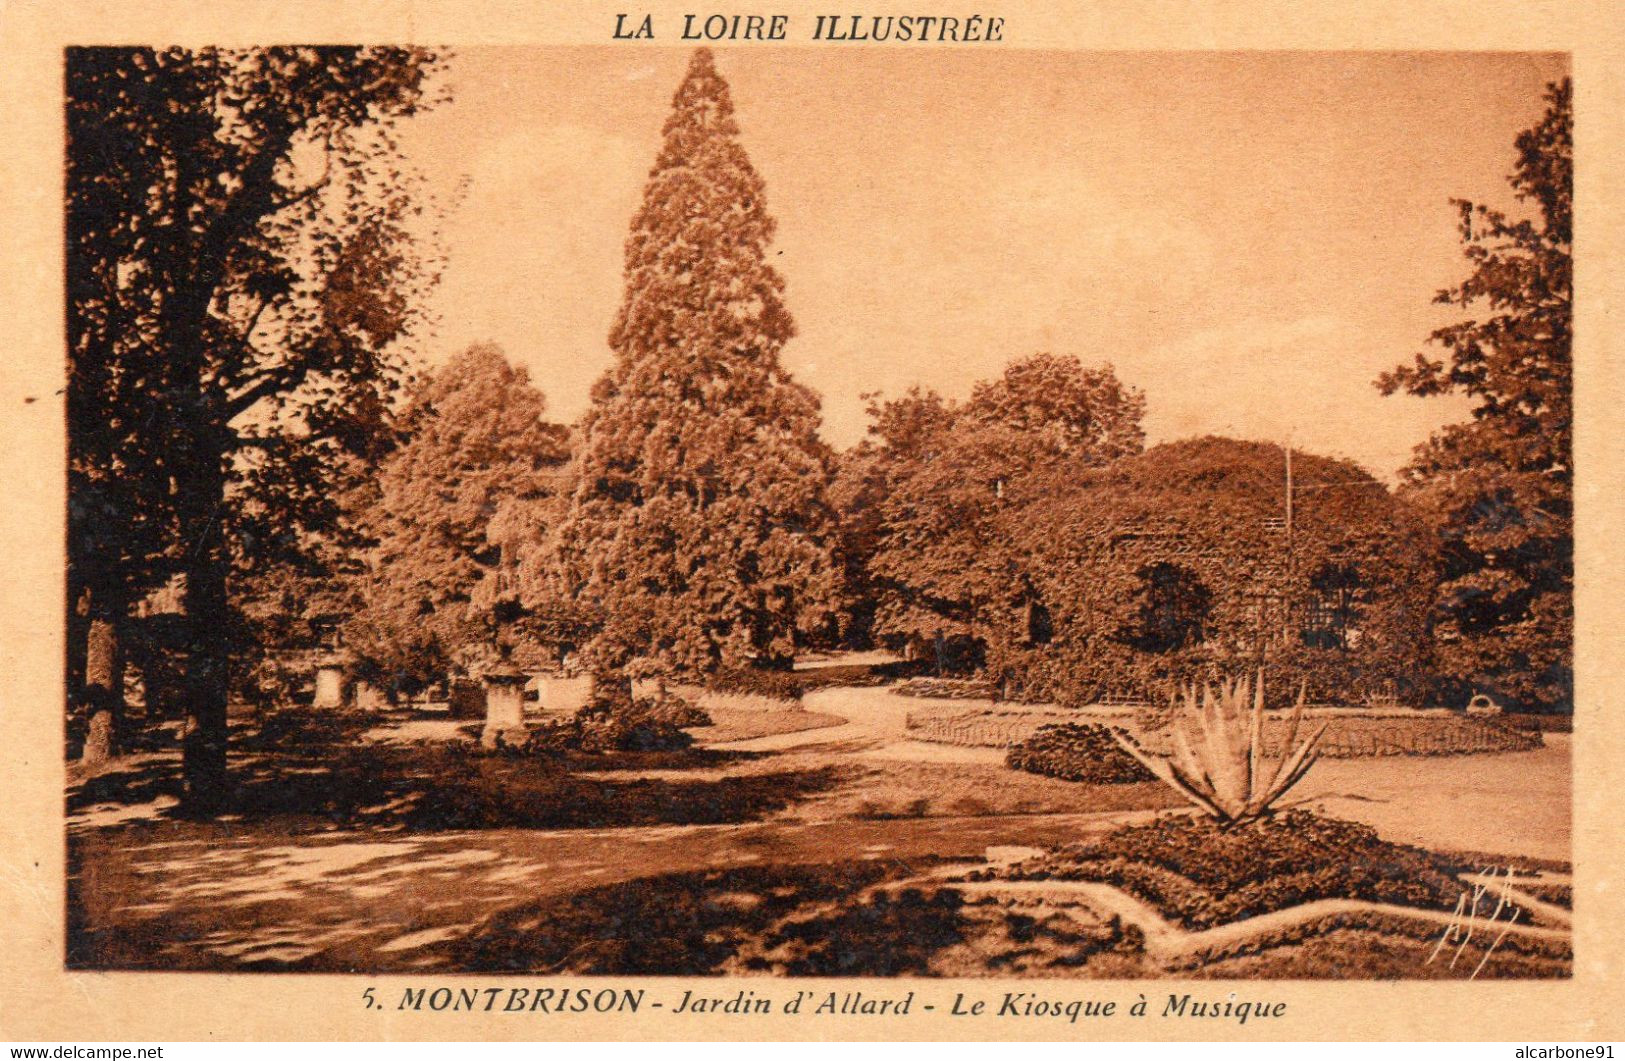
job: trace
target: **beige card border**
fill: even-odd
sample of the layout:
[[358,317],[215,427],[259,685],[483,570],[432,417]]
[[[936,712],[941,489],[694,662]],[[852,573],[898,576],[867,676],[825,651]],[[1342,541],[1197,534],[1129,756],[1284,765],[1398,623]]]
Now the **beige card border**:
[[[1605,2],[1346,0],[1338,3],[1145,0],[1092,3],[944,3],[814,6],[802,0],[761,5],[600,0],[568,7],[492,0],[445,2],[173,2],[59,3],[13,0],[0,6],[1,287],[4,352],[0,354],[0,548],[0,716],[4,725],[0,792],[0,1040],[133,1041],[336,1039],[1032,1039],[1377,1039],[1598,1040],[1625,1036],[1625,882],[1618,821],[1625,812],[1625,699],[1619,695],[1625,610],[1619,468],[1625,468],[1615,418],[1620,405],[1621,206],[1625,203],[1625,56],[1621,10]],[[554,1016],[366,1011],[360,993],[370,985],[392,1001],[404,986],[535,986],[543,977],[367,976],[63,972],[64,865],[60,693],[62,567],[61,48],[69,44],[322,42],[608,44],[615,12],[651,11],[668,26],[683,12],[788,13],[802,35],[815,13],[999,15],[1005,19],[1005,44],[966,47],[1089,49],[1531,50],[1571,52],[1576,90],[1578,257],[1577,393],[1579,696],[1575,769],[1576,958],[1574,980],[1559,983],[1305,982],[1176,984],[1170,981],[705,981],[572,978],[571,985],[641,986],[671,1003],[683,987],[749,989],[780,1000],[800,989],[914,992],[937,1010],[904,1018],[673,1017]],[[1072,999],[1117,1000],[1120,1014],[1143,993],[1153,1003],[1151,1018],[1055,1022],[953,1018],[946,1014],[956,992],[994,1000],[1006,988]],[[1187,990],[1200,997],[1285,1001],[1285,1017],[1247,1022],[1159,1020],[1160,1001]]]

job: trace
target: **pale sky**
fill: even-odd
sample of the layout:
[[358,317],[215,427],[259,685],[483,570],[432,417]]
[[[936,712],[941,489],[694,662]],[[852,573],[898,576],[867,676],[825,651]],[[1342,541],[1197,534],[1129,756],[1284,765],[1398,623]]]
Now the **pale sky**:
[[[918,382],[957,398],[1016,358],[1043,351],[1110,363],[1148,396],[1146,427],[1151,443],[1205,433],[1292,441],[1308,451],[1352,458],[1387,478],[1431,430],[1465,414],[1460,401],[1378,396],[1374,376],[1422,349],[1426,333],[1452,315],[1430,304],[1433,292],[1465,276],[1450,196],[1508,204],[1514,136],[1541,117],[1543,85],[1567,72],[1564,56],[1499,53],[1120,53],[752,47],[716,50],[717,66],[731,86],[743,145],[766,183],[768,208],[779,224],[774,253],[800,333],[783,353],[789,371],[823,395],[826,439],[841,447],[863,436],[863,391],[897,394]],[[557,419],[575,419],[612,356],[605,340],[622,293],[622,247],[689,52],[681,48],[464,48],[453,61],[452,104],[415,120],[402,145],[428,173],[430,192],[452,206],[432,357],[489,339],[530,370]]]

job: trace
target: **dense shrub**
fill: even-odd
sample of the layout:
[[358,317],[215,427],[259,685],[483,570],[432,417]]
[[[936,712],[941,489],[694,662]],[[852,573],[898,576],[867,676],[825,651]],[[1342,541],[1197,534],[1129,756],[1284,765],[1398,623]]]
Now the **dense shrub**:
[[693,743],[693,738],[678,726],[662,717],[666,710],[658,705],[662,702],[649,698],[641,698],[628,705],[589,704],[576,713],[576,721],[580,727],[580,749],[586,751],[664,751],[685,749]]
[[799,702],[803,694],[803,684],[794,672],[749,668],[723,668],[715,672],[706,684],[715,691]]
[[[1256,660],[1259,619],[1254,587],[1269,583],[1281,596],[1267,622],[1292,622],[1292,638],[1271,647],[1270,707],[1287,707],[1305,683],[1309,702],[1362,703],[1379,696],[1426,703],[1432,644],[1428,631],[1437,544],[1419,508],[1394,496],[1353,463],[1295,452],[1294,469],[1304,487],[1338,484],[1294,514],[1293,564],[1283,568],[1279,520],[1283,451],[1276,445],[1210,437],[1169,443],[1082,473],[1061,466],[1023,486],[1025,502],[1007,505],[997,540],[1026,578],[1023,600],[986,619],[989,670],[1011,695],[1074,706],[1131,698],[1160,702],[1179,684],[1207,676],[1210,667],[1232,674]],[[1034,629],[1035,601],[1043,606],[1044,631]]]
[[1208,819],[1169,815],[1146,825],[1124,827],[1093,840],[1011,867],[1003,872],[1014,879],[1064,879],[1101,881],[1114,884],[1156,906],[1164,915],[1191,928],[1205,928],[1320,899],[1348,898],[1436,909],[1452,909],[1465,888],[1456,875],[1471,868],[1426,850],[1385,842],[1368,826],[1295,811],[1238,828],[1222,829]]
[[661,697],[643,697],[631,702],[599,701],[583,706],[571,720],[543,724],[532,730],[521,750],[527,753],[546,754],[568,751],[676,751],[691,747],[693,739],[684,728],[711,725],[710,715],[683,699],[669,694]]
[[1498,720],[1508,726],[1522,731],[1548,733],[1571,733],[1573,729],[1573,714],[1561,713],[1535,714],[1531,713],[1510,713],[1501,715]]
[[635,710],[640,716],[681,728],[712,726],[712,718],[706,711],[685,698],[668,692],[653,697],[639,698],[633,705]]
[[1097,725],[1062,724],[1043,726],[1028,739],[1011,747],[1006,753],[1006,765],[1012,768],[1065,780],[1104,784],[1120,784],[1155,780],[1154,775],[1119,746],[1106,727]]
[[837,664],[792,672],[796,683],[804,694],[818,689],[832,687],[877,686],[916,674],[922,665],[913,661],[898,661],[884,664]]

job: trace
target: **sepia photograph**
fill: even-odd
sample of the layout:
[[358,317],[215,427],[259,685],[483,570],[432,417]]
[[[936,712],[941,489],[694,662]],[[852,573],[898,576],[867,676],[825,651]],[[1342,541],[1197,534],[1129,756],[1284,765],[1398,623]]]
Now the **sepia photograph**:
[[[595,45],[71,46],[62,53],[66,495],[62,630],[66,971],[519,975],[531,1011],[645,1006],[643,977],[767,978],[670,992],[671,1012],[745,1012],[776,978],[867,978],[862,992],[813,991],[807,1009],[901,1015],[927,980],[1507,981],[1575,977],[1574,724],[1573,93],[1570,55],[1551,51],[1124,51],[917,47],[612,45]],[[843,27],[879,43],[899,28],[884,16]],[[1173,1016],[1219,1016],[1210,991]],[[440,1006],[408,987],[403,1008]]]

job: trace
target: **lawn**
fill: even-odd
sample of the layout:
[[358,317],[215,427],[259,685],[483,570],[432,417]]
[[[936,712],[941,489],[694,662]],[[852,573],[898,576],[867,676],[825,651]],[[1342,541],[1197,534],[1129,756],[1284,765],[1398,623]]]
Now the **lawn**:
[[[1573,901],[1564,862],[1444,853],[1395,843],[1366,827],[1298,813],[1256,829],[1209,836],[1182,815],[1155,817],[1180,803],[1161,783],[1088,784],[1008,769],[995,751],[909,742],[880,690],[861,689],[863,712],[721,712],[700,739],[806,734],[772,751],[481,752],[468,727],[289,710],[233,730],[234,793],[224,820],[192,822],[175,814],[177,750],[165,742],[70,790],[69,964],[77,968],[726,974],[1117,977],[1203,974],[1222,969],[1246,976],[1467,976],[1567,976],[1567,946],[1550,927],[1511,937],[1489,958],[1468,944],[1455,967],[1429,962],[1441,924],[1355,911],[1293,920],[1301,904],[1330,899],[1396,904],[1441,919],[1462,892],[1464,869],[1518,865],[1526,895],[1560,912]],[[1201,941],[1273,916],[1268,932]],[[1362,766],[1392,774],[1402,763]]]
[[967,903],[956,890],[930,878],[933,858],[756,867],[654,876],[518,906],[487,921],[461,939],[433,948],[454,967],[483,971],[568,970],[577,974],[668,975],[908,976],[1014,974],[1075,974],[1093,961],[1121,976],[1142,969],[1133,934],[1110,922],[1054,917],[1040,921],[989,903]]
[[688,732],[700,743],[714,744],[834,727],[846,721],[838,716],[814,711],[796,710],[747,710],[714,707],[707,709],[712,721],[712,726],[691,728]]
[[[509,828],[554,829],[736,823],[759,819],[836,785],[842,770],[829,764],[731,774],[717,768],[752,757],[697,749],[675,752],[531,755],[484,751],[468,739],[395,743],[360,739],[376,720],[366,716],[287,711],[275,715],[260,728],[241,727],[233,737],[236,772],[223,814],[243,822],[307,819],[352,828],[404,828],[415,831]],[[174,755],[146,757],[138,766],[107,771],[69,791],[69,815],[98,805],[144,803],[179,793]]]
[[1179,799],[1159,782],[1109,785],[1080,784],[1015,771],[996,763],[916,761],[875,757],[854,758],[852,772],[838,784],[809,798],[807,812],[834,818],[880,819],[1030,815],[1092,814],[1116,811],[1132,812],[1179,806]]

